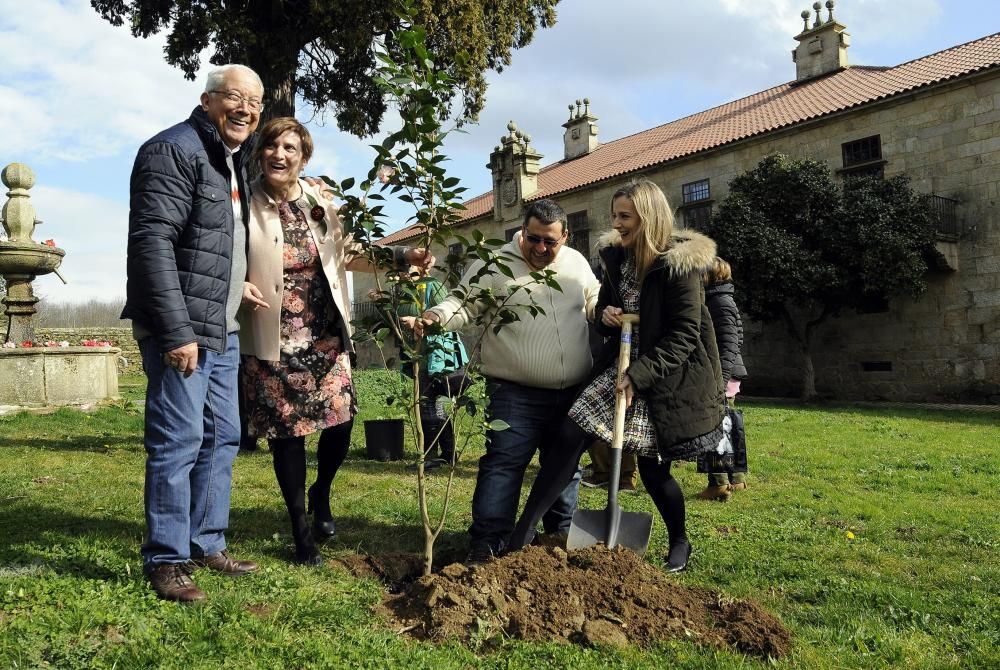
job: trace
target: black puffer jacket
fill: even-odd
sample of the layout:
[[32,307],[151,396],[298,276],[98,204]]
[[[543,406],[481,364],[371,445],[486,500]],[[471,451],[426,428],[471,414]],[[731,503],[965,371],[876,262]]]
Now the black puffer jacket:
[[720,358],[723,382],[728,383],[731,378],[745,379],[747,375],[741,353],[743,342],[743,327],[740,314],[734,298],[734,284],[730,281],[715,283],[705,287],[706,303],[711,315]]
[[[223,351],[226,334],[226,303],[229,289],[235,220],[230,196],[231,184],[224,143],[204,111],[198,106],[187,120],[159,133],[140,148],[131,174],[126,303],[122,314],[155,336],[162,351],[168,351],[192,342],[216,352]],[[245,222],[249,217],[245,164],[252,147],[248,140],[234,156]]]
[[[715,243],[707,237],[690,231],[675,231],[672,248],[659,258],[643,280],[640,291],[639,356],[629,367],[628,373],[637,391],[647,401],[650,418],[655,427],[659,451],[666,458],[671,459],[670,446],[701,436],[717,428],[723,419],[724,405],[719,358],[710,315],[704,301],[702,274],[715,256]],[[600,316],[608,305],[622,307],[617,289],[626,252],[616,241],[617,233],[608,236],[611,245],[600,252],[604,273],[595,319],[599,333],[617,336],[619,331],[600,324]],[[606,357],[601,368],[614,362]],[[612,344],[616,353],[618,344],[616,337]]]

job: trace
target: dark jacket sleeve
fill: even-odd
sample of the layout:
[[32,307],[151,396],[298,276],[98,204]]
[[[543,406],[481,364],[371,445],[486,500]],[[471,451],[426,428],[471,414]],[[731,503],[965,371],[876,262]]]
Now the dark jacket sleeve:
[[175,250],[189,219],[195,192],[196,182],[192,167],[178,145],[168,142],[153,142],[142,147],[136,159],[131,178],[127,268],[129,281],[134,292],[143,299],[141,323],[156,336],[164,352],[196,341],[178,274]]
[[[640,333],[644,332],[642,321],[660,321],[662,335],[655,345],[629,366],[628,374],[639,391],[645,391],[679,370],[698,346],[704,297],[700,272],[691,272],[681,276],[674,276],[664,270],[659,281],[663,282],[662,299],[653,304],[642,302]],[[645,309],[656,310],[659,314],[646,316]]]
[[732,376],[737,359],[740,353],[740,335],[739,312],[734,300],[731,295],[722,294],[713,296],[708,302],[708,307],[712,318],[716,340],[718,345],[721,366],[724,383],[728,383]]
[[604,337],[611,337],[616,336],[620,332],[620,328],[608,326],[604,324],[601,317],[606,307],[611,306],[622,307],[618,293],[608,272],[605,266],[602,270],[602,274],[599,293],[594,315],[594,326],[597,333]]

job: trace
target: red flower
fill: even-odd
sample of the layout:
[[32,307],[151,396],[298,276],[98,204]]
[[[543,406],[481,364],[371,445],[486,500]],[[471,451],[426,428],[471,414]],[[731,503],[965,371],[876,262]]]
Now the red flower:
[[21,342],[20,347],[25,348],[30,348],[34,346],[32,341],[28,340]]
[[47,246],[53,247],[57,246],[53,239],[48,239],[43,242],[43,244]]

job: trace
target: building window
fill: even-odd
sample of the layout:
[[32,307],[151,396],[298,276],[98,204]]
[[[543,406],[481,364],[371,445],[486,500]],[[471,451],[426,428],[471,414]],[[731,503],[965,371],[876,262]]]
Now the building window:
[[703,179],[682,185],[682,204],[679,209],[682,216],[684,228],[704,232],[708,232],[712,212],[710,184],[709,179]]
[[588,219],[586,210],[569,214],[567,217],[567,226],[569,233],[568,245],[579,252],[586,258],[590,258],[590,235]]
[[842,144],[842,162],[843,166],[840,172],[844,174],[864,176],[863,175],[875,176],[879,178],[883,178],[883,167],[885,162],[882,157],[880,135],[874,135],[869,137]]
[[505,239],[508,243],[513,240],[515,234],[520,230],[521,230],[521,226],[518,226],[505,230]]
[[704,233],[709,232],[711,221],[712,209],[711,205],[702,205],[700,206],[687,208],[683,210],[684,227],[688,229]]
[[710,189],[709,178],[682,185],[682,200],[684,204],[694,203],[710,199]]
[[[465,260],[465,247],[459,242],[448,245],[448,253],[445,262],[450,274],[454,273],[455,277],[449,277],[445,279],[458,279],[463,275],[466,267]],[[445,282],[450,284],[455,282]],[[453,286],[448,287],[453,288]]]

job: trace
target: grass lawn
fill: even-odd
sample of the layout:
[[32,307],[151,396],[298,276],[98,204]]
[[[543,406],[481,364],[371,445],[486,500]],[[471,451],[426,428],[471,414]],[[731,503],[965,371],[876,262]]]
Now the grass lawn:
[[[764,663],[682,642],[626,651],[481,639],[482,648],[410,642],[382,626],[369,610],[381,598],[382,586],[331,567],[312,569],[291,565],[287,518],[266,451],[238,457],[235,468],[229,541],[235,555],[260,561],[262,572],[237,580],[197,572],[197,583],[210,595],[207,605],[189,607],[158,601],[143,580],[138,550],[143,531],[142,377],[124,377],[124,401],[88,414],[66,409],[42,417],[26,414],[0,416],[0,668],[531,668],[748,668]],[[689,500],[687,524],[696,551],[684,582],[758,600],[778,615],[794,633],[792,655],[772,664],[784,668],[1000,668],[1000,497],[999,414],[745,404],[751,463],[750,487],[726,504]],[[421,551],[422,540],[415,498],[415,477],[405,464],[366,461],[362,426],[358,421],[351,452],[334,485],[333,508],[340,533],[324,550],[328,556],[358,552]],[[471,445],[458,467],[455,501],[438,553],[457,556],[463,552],[480,447]],[[358,373],[363,418],[383,417],[388,410],[376,395],[392,378],[381,372]],[[649,560],[661,566],[666,540],[662,521],[656,516]],[[691,464],[675,468],[687,495],[705,486]],[[626,509],[656,511],[644,493],[621,497]],[[584,489],[580,506],[602,508],[606,492]],[[432,475],[432,486],[439,490],[445,477]]]

